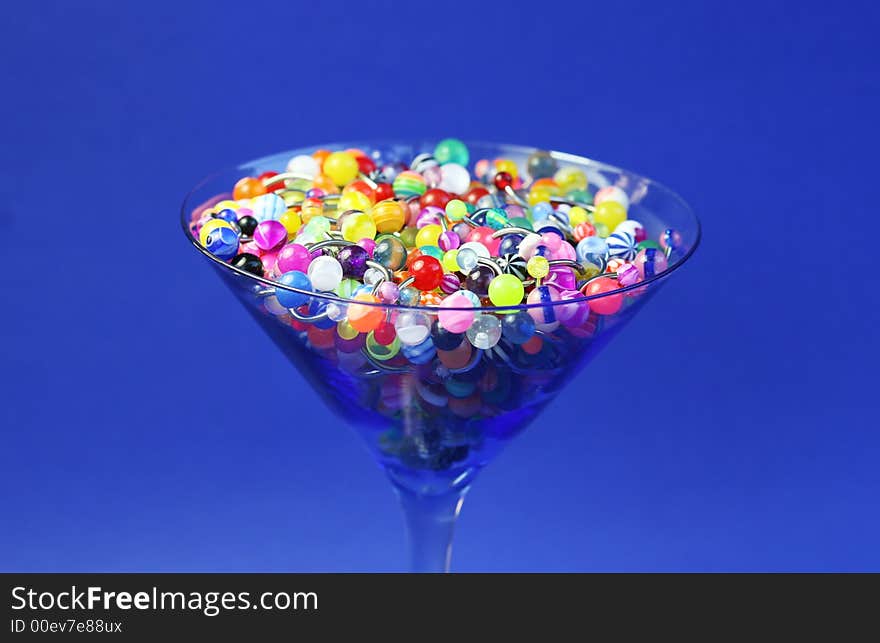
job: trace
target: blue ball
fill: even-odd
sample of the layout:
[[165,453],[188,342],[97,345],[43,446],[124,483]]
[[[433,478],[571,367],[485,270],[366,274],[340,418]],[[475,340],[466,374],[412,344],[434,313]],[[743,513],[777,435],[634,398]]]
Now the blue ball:
[[[309,302],[308,313],[311,316],[317,316],[325,313],[330,301],[316,297]],[[311,322],[319,329],[328,329],[335,326],[338,323],[328,317]]]
[[519,245],[523,239],[523,235],[517,234],[510,234],[503,237],[499,245],[498,255],[502,256],[506,254],[513,254],[517,252]]
[[[293,270],[282,274],[277,280],[280,284],[301,290],[311,292],[313,289],[310,280],[306,274],[300,271]],[[286,308],[296,308],[308,302],[309,296],[302,293],[276,288],[276,296],[280,304]]]
[[522,344],[529,340],[535,333],[535,322],[531,315],[524,311],[513,314],[509,314],[502,316],[501,320],[502,332],[503,337],[514,344]]
[[436,349],[430,336],[416,346],[405,345],[401,347],[401,352],[412,364],[424,364],[430,361],[436,354]]
[[600,270],[604,270],[609,254],[608,248],[606,242],[598,236],[590,236],[581,240],[576,247],[576,253],[579,261],[583,263],[591,264],[600,268]]
[[237,227],[238,225],[238,216],[236,212],[232,209],[226,208],[214,214],[213,218],[221,219],[230,223]]
[[554,210],[551,204],[547,202],[539,202],[532,207],[532,218],[535,223],[548,219],[554,212]]
[[224,226],[212,230],[207,236],[205,246],[209,252],[221,259],[228,260],[232,258],[238,253],[239,243],[239,234],[234,230],[228,227]]

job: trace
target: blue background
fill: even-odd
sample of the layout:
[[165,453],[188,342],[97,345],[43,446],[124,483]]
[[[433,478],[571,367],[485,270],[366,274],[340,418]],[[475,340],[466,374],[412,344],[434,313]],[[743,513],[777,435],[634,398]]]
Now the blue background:
[[553,3],[526,10],[496,2],[482,7],[441,3],[380,3],[374,8],[315,2],[6,3],[0,27],[0,217],[3,241],[0,481],[0,569],[7,571],[220,571],[403,570],[404,529],[391,489],[352,431],[328,422],[324,407],[182,237],[177,218],[182,195],[205,173],[278,150],[347,138],[452,136],[513,142],[577,152],[635,170],[669,184],[691,202],[704,223],[704,244],[691,262],[622,334],[478,480],[464,506],[453,559],[456,570],[880,570],[876,235],[877,116],[880,112],[876,3]]

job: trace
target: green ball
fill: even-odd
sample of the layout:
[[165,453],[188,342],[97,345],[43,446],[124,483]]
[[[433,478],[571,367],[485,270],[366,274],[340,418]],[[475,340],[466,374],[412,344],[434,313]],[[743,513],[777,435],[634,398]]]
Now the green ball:
[[640,242],[636,246],[639,251],[646,248],[652,248],[658,250],[662,250],[661,245],[656,241],[648,239]]
[[415,242],[418,229],[414,227],[407,227],[400,231],[400,239],[403,243],[406,248],[410,248],[415,247]]
[[522,217],[514,217],[509,220],[510,226],[523,228],[532,231],[534,230],[533,226],[530,220],[526,218]]
[[517,276],[510,274],[502,274],[493,278],[489,285],[488,292],[489,298],[494,306],[513,306],[518,304],[522,301],[524,294],[524,287],[521,281]]
[[373,331],[370,331],[365,342],[365,348],[370,356],[379,361],[385,361],[390,359],[397,355],[400,349],[400,343],[397,337],[388,345],[382,345],[375,339]]
[[434,153],[435,159],[442,165],[448,163],[456,163],[463,166],[467,166],[469,159],[469,153],[467,148],[463,142],[454,138],[448,138],[439,142],[435,148]]

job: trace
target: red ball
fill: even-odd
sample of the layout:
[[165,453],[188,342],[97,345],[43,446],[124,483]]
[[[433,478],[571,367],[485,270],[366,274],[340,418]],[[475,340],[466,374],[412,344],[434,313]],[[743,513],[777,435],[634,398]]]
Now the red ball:
[[492,229],[484,226],[472,229],[468,236],[466,241],[471,242],[478,242],[484,245],[489,251],[492,256],[497,256],[501,239],[491,237],[495,231]]
[[494,178],[494,183],[497,189],[503,191],[509,186],[513,185],[513,177],[507,172],[502,171],[496,174]]
[[433,206],[444,210],[447,204],[452,198],[446,191],[434,188],[426,191],[420,198],[420,204],[422,208]]
[[366,175],[370,174],[376,170],[376,163],[372,159],[367,156],[358,155],[356,158],[360,172]]
[[367,196],[371,201],[376,202],[375,191],[369,184],[362,180],[355,180],[347,185],[344,189],[344,193],[348,193],[350,191],[357,191]]
[[394,325],[386,321],[382,323],[379,327],[373,330],[374,338],[378,344],[385,346],[390,345],[394,340],[396,336],[396,331]]
[[[280,188],[284,187],[283,181],[277,181],[276,183],[267,183],[267,190],[271,192]],[[265,181],[265,180],[278,175],[278,173],[273,171],[267,171],[257,176],[261,181]]]
[[375,196],[375,200],[377,203],[381,201],[389,199],[394,198],[394,193],[392,185],[389,183],[377,183],[374,192]]
[[479,200],[485,196],[489,195],[489,191],[482,187],[476,187],[467,192],[465,199],[469,204],[475,205]]
[[[623,294],[615,294],[613,295],[606,295],[596,299],[589,300],[589,304],[590,310],[601,315],[610,315],[619,311],[623,302]],[[620,287],[615,279],[607,277],[592,280],[583,291],[586,296],[601,295],[617,290]]]
[[442,266],[437,259],[429,255],[422,255],[412,262],[409,272],[414,279],[413,286],[419,290],[424,291],[430,291],[436,289],[440,284],[444,274]]

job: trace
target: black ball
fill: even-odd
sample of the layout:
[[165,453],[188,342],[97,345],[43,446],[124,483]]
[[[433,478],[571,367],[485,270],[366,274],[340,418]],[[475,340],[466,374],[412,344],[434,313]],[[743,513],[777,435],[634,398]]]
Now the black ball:
[[263,277],[263,264],[259,257],[249,253],[242,253],[235,256],[231,261],[231,265],[244,271],[260,277]]
[[258,222],[254,217],[247,215],[242,217],[238,221],[238,225],[243,235],[248,237],[252,237],[257,226]]
[[439,325],[438,320],[434,320],[432,327],[432,340],[435,347],[439,350],[449,351],[458,347],[464,339],[464,334],[454,333],[450,332]]

